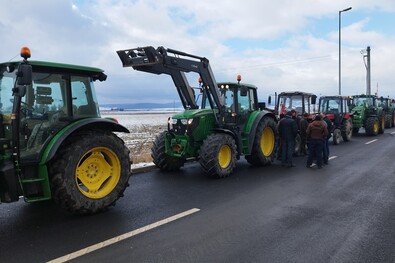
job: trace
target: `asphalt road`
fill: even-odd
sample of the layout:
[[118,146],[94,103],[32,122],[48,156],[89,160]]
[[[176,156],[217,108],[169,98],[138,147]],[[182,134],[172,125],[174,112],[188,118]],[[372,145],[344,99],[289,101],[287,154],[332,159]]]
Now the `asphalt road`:
[[180,172],[164,174],[157,170],[133,175],[130,180],[131,185],[115,206],[98,215],[77,217],[60,212],[52,203],[38,204],[27,204],[22,201],[16,203],[0,205],[0,262],[45,262],[56,259],[60,262],[66,257],[73,258],[71,262],[277,262],[395,262],[395,129],[386,129],[384,134],[376,137],[354,136],[352,141],[331,147],[331,161],[322,170],[305,168],[306,157],[297,157],[295,168],[283,168],[277,163],[270,166],[259,168],[250,167],[244,160],[240,160],[232,177],[219,180],[206,177],[197,163],[187,164]]

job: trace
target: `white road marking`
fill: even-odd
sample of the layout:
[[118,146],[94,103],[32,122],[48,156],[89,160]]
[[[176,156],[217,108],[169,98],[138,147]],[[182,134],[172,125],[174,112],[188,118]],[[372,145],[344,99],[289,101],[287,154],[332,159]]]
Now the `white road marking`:
[[[339,156],[332,156],[328,158],[328,162],[330,160],[332,160],[338,157]],[[316,163],[314,163],[310,166],[312,167],[316,166]]]
[[375,139],[371,141],[364,143],[367,145],[372,143],[378,141],[378,139]]
[[394,132],[389,133],[391,134],[395,134],[395,130]]
[[87,254],[94,251],[108,246],[124,240],[139,234],[147,231],[176,220],[200,211],[197,207],[192,209],[188,210],[170,217],[164,219],[146,226],[140,228],[118,236],[112,238],[96,244],[77,251],[61,257],[55,259],[47,262],[48,263],[56,263],[65,262]]

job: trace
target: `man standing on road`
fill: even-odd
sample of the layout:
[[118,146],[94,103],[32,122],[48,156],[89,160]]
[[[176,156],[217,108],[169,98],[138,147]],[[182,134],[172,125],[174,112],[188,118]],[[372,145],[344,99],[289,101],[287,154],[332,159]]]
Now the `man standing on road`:
[[290,167],[294,167],[295,166],[292,161],[293,154],[295,149],[295,138],[297,135],[298,129],[296,121],[292,119],[292,114],[289,110],[283,119],[281,119],[278,125],[278,129],[280,137],[282,150],[281,153],[281,162],[282,166]]
[[321,115],[316,115],[314,120],[308,127],[306,132],[309,140],[309,148],[307,162],[306,167],[310,168],[312,164],[315,158],[317,162],[317,166],[320,170],[322,167],[322,161],[323,163],[322,157],[324,141],[326,139],[328,132],[325,124],[322,120],[320,116]]
[[332,122],[327,116],[325,112],[322,112],[321,115],[322,120],[326,123],[326,126],[328,134],[325,140],[324,139],[323,154],[323,162],[324,164],[328,164],[329,156],[329,139],[331,138],[332,126],[333,128]]
[[306,148],[307,140],[307,133],[306,133],[309,123],[307,117],[308,119],[308,114],[306,113],[305,112],[302,118],[301,118],[299,123],[300,129],[301,145],[300,143],[301,151],[300,150],[302,156],[308,155],[307,154]]

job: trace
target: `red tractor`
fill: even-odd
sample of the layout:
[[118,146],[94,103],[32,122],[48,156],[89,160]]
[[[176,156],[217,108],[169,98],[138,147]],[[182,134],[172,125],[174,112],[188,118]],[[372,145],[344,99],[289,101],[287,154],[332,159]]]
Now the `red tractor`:
[[341,138],[343,138],[343,141],[348,141],[352,138],[353,129],[352,114],[349,109],[350,102],[350,98],[346,96],[322,96],[319,100],[319,112],[326,113],[326,116],[332,121],[333,125],[332,131],[333,137],[333,144],[336,145],[340,143]]

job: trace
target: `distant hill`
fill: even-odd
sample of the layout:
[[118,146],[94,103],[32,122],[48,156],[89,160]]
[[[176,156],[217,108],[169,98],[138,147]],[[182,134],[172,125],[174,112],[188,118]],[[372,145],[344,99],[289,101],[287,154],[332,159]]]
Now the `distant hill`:
[[180,102],[177,102],[173,103],[134,103],[106,104],[102,104],[98,106],[102,109],[103,109],[112,110],[110,109],[119,110],[142,110],[163,109],[178,109],[183,107],[181,103]]

